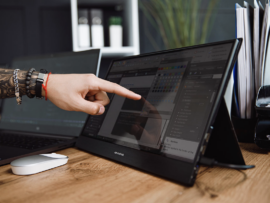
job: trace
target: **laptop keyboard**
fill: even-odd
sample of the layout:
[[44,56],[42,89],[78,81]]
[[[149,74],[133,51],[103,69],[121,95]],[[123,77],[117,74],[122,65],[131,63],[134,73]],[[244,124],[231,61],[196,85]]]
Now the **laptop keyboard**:
[[49,138],[43,137],[32,136],[24,135],[20,135],[4,133],[5,134],[0,134],[0,146],[7,146],[19,148],[28,149],[32,150],[60,143],[63,143],[69,141],[68,139]]

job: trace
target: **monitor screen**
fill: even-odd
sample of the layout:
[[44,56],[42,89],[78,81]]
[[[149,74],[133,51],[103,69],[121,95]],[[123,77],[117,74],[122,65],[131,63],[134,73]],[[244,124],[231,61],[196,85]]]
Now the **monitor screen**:
[[144,56],[114,61],[107,75],[107,80],[118,84],[141,95],[142,99],[138,101],[127,99],[113,94],[109,95],[111,102],[106,108],[106,112],[102,115],[98,116],[89,116],[84,128],[82,135],[109,142],[127,147],[154,153],[174,159],[193,162],[201,140],[204,135],[205,129],[225,72],[234,45],[231,41],[227,43],[184,50],[179,50]]
[[[13,98],[4,99],[1,118],[0,127],[1,129],[22,131],[64,135],[74,136],[78,136],[80,133],[87,117],[87,114],[80,112],[75,112],[65,111],[57,107],[49,101],[39,100],[35,98],[31,99],[25,95],[23,98],[22,105],[17,105],[16,100]],[[28,70],[32,67],[38,71],[41,69],[46,69],[53,74],[58,73],[77,73],[75,74],[89,73],[98,74],[99,66],[100,50],[89,50],[91,51],[65,53],[32,57],[19,58],[14,60],[12,64],[12,68],[17,68],[23,70]]]

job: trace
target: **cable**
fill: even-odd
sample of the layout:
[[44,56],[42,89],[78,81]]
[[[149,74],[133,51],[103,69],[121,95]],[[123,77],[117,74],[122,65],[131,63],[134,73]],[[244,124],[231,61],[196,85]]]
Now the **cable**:
[[214,165],[222,167],[236,169],[240,169],[244,170],[253,168],[256,166],[254,165],[240,165],[230,164],[220,163],[216,161],[215,160]]
[[250,169],[255,167],[255,165],[238,165],[232,164],[220,163],[216,161],[213,159],[205,157],[201,157],[201,159],[199,161],[200,164],[213,167],[214,166],[218,166],[228,168],[235,169],[239,169],[243,170]]

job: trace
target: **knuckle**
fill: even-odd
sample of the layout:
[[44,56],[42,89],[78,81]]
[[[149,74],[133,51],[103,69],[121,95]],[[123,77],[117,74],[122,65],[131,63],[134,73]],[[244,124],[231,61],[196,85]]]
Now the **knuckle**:
[[87,80],[92,80],[97,77],[93,74],[87,74],[85,75]]
[[91,73],[87,75],[90,77],[97,77],[92,73]]
[[98,114],[99,112],[99,108],[100,110],[99,106],[93,106],[92,109],[92,114]]
[[110,103],[110,99],[108,98],[105,103],[105,105],[108,105]]
[[86,80],[85,80],[88,86],[89,84],[91,87],[95,87],[99,85],[98,84],[97,77],[93,74],[87,74],[86,76],[85,74]]

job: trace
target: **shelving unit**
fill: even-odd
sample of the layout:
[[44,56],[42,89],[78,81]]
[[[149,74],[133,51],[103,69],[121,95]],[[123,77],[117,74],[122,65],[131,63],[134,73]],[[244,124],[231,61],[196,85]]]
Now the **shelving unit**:
[[127,46],[117,48],[111,47],[105,47],[107,46],[101,48],[102,56],[105,57],[113,57],[117,56],[118,57],[122,56],[135,55],[139,54],[139,27],[138,22],[139,24],[138,15],[138,0],[71,0],[71,7],[72,29],[73,51],[81,51],[94,49],[98,47],[91,47],[83,48],[78,46],[78,32],[77,34],[78,26],[78,6],[83,5],[88,5],[95,8],[95,5],[113,5],[111,6],[121,5],[123,6],[124,22],[123,27],[125,31],[127,39]]

